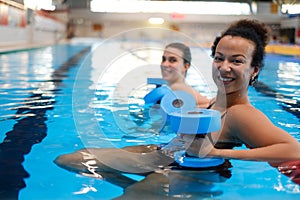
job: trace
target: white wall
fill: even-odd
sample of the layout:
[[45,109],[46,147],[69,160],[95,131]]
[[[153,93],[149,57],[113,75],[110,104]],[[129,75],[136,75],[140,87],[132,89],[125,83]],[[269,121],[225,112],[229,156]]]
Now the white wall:
[[5,46],[13,44],[21,44],[27,41],[28,39],[28,32],[29,32],[28,28],[24,28],[5,26],[0,26],[0,46]]
[[[194,40],[201,43],[205,43],[210,42],[214,39],[216,35],[219,35],[221,30],[225,28],[227,24],[225,23],[183,23],[179,24],[167,23],[163,25],[159,26],[152,26],[144,22],[132,21],[134,22],[120,21],[107,21],[102,24],[104,28],[101,32],[93,31],[91,24],[83,24],[76,26],[75,30],[75,36],[80,37],[95,37],[110,38],[115,37],[123,39],[140,39],[147,38],[150,40],[164,40],[167,38],[176,37],[176,31],[172,33],[173,28],[172,25],[175,25],[178,30],[178,34],[184,34]],[[163,31],[159,31],[159,29],[171,29],[169,34]],[[148,31],[149,28],[154,30],[157,29],[157,31]]]
[[25,27],[18,27],[6,25],[0,25],[0,48],[6,46],[13,46],[23,44],[30,44],[34,43],[43,44],[52,44],[57,42],[65,38],[66,30],[66,25],[62,22],[43,16],[35,14],[30,21],[30,23]]
[[50,43],[55,43],[62,39],[64,39],[66,30],[66,25],[62,22],[54,20],[53,19],[38,15],[36,15],[34,19],[33,25],[33,29],[32,31],[33,33],[31,42],[44,42],[48,41]]

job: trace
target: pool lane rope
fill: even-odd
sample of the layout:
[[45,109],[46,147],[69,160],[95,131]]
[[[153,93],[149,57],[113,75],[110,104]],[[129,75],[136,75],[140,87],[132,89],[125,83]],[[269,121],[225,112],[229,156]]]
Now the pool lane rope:
[[[192,95],[183,91],[175,90],[177,91],[165,90],[164,86],[159,86],[146,95],[144,99],[146,99],[149,103],[151,98],[151,103],[155,103],[156,101],[160,100],[160,106],[164,121],[164,125],[168,122],[170,122],[171,127],[174,132],[182,134],[190,134],[197,135],[203,138],[208,134],[220,130],[221,126],[221,116],[220,112],[215,110],[207,109],[196,108],[196,101]],[[205,158],[194,157],[187,155],[185,151],[178,151],[174,153],[174,158],[176,162],[180,165],[185,167],[200,168],[212,167],[220,165],[224,163],[224,158],[213,158],[203,157]]]

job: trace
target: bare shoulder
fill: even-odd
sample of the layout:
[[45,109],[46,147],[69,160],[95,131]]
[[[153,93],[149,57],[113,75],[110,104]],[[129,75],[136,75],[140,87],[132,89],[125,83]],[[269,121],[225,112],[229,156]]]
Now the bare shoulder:
[[228,109],[227,110],[226,118],[226,122],[228,126],[234,129],[237,129],[237,131],[241,132],[245,131],[245,129],[258,132],[257,128],[261,129],[263,127],[270,129],[275,127],[273,123],[269,120],[268,116],[261,111],[252,106],[253,105],[247,104],[249,105],[237,105],[233,106]]
[[291,139],[290,135],[286,132],[274,125],[264,113],[254,107],[250,105],[237,105],[233,106],[227,110],[226,121],[226,125],[230,131],[230,134],[234,137],[253,147],[260,147],[282,142]]
[[250,134],[252,135],[261,133],[262,127],[266,128],[263,130],[271,130],[275,127],[265,114],[251,105],[236,105],[227,109],[227,113],[225,118],[226,124],[227,127],[231,130],[230,132],[234,135],[238,135],[240,136],[244,134],[246,135]]
[[258,117],[262,118],[267,119],[266,115],[262,112],[251,105],[250,104],[248,105],[241,104],[239,105],[235,105],[227,109],[227,117],[232,118],[239,121],[242,120],[248,119],[249,120],[253,119],[257,119],[257,116]]

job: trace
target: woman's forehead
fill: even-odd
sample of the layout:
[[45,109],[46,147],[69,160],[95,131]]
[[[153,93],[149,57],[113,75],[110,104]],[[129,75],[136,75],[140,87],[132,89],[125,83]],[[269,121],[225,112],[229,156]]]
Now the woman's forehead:
[[183,52],[179,49],[171,47],[169,47],[164,50],[164,55],[174,56],[179,57],[183,57]]
[[237,36],[224,36],[220,41],[217,46],[216,51],[216,53],[222,53],[226,52],[232,54],[242,54],[246,56],[252,56],[255,49],[255,44],[250,40]]

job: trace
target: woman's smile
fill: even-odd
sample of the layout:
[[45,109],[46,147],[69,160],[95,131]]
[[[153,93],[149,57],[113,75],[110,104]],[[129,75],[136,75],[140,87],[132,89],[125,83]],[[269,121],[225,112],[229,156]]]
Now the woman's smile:
[[223,85],[228,84],[236,79],[229,77],[225,77],[219,76],[220,81],[221,81],[225,84]]

